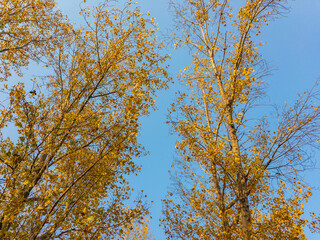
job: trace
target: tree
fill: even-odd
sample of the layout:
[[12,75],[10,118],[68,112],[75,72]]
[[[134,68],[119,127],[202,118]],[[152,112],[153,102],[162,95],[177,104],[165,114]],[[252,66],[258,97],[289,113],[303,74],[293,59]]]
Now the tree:
[[177,30],[173,36],[176,41],[176,46],[187,46],[193,54],[192,66],[185,68],[179,80],[186,85],[186,90],[181,90],[170,112],[169,122],[180,138],[176,145],[178,156],[175,165],[178,166],[175,177],[175,187],[164,201],[162,224],[169,239],[305,239],[303,228],[308,222],[303,215],[303,204],[311,195],[310,189],[298,179],[298,173],[311,163],[308,151],[312,146],[317,147],[317,137],[319,133],[319,110],[317,100],[318,92],[315,88],[301,95],[293,106],[284,106],[272,114],[258,118],[257,103],[263,95],[263,78],[269,71],[258,50],[260,44],[258,37],[262,27],[279,15],[285,8],[286,1],[278,0],[248,0],[240,8],[236,15],[228,0],[187,0],[180,4],[172,2],[177,21]]
[[[139,221],[148,211],[141,199],[137,200],[136,205],[131,207],[125,206],[132,190],[126,179],[127,175],[137,173],[139,168],[132,159],[145,153],[137,141],[140,116],[147,115],[154,104],[153,96],[157,90],[166,87],[167,73],[161,65],[168,58],[157,53],[163,47],[154,37],[156,27],[153,18],[149,19],[128,1],[122,10],[114,7],[107,1],[91,9],[87,8],[80,10],[86,24],[78,29],[63,20],[63,16],[54,8],[54,1],[20,1],[10,0],[7,6],[1,5],[1,14],[6,20],[1,20],[1,26],[5,25],[5,31],[19,34],[8,34],[8,38],[13,36],[12,40],[1,40],[2,77],[7,80],[12,66],[18,72],[32,60],[40,60],[46,68],[46,75],[33,82],[37,88],[28,93],[23,81],[11,87],[4,84],[3,91],[9,99],[1,110],[1,133],[14,126],[18,136],[1,136],[0,151],[0,239],[79,239],[120,238],[124,233],[123,229],[134,220]],[[49,35],[51,29],[57,36]]]

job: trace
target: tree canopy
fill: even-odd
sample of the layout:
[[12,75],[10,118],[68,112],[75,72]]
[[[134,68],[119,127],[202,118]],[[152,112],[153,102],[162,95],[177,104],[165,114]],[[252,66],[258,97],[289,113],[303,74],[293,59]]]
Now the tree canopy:
[[192,65],[185,68],[179,79],[188,89],[179,91],[176,101],[172,105],[168,121],[179,136],[176,146],[178,155],[176,161],[177,169],[174,178],[174,189],[163,202],[164,206],[162,224],[169,239],[305,239],[303,228],[308,221],[303,214],[304,204],[311,195],[310,189],[295,178],[299,171],[311,163],[308,152],[311,147],[318,147],[319,125],[320,116],[318,99],[319,95],[317,87],[301,95],[293,106],[285,106],[278,111],[258,117],[257,104],[264,94],[264,77],[269,71],[258,49],[262,44],[258,37],[263,26],[278,16],[285,8],[286,1],[264,0],[256,0],[246,1],[236,13],[232,6],[232,1],[205,0],[173,2],[171,7],[175,10],[177,31],[173,35],[177,46],[188,47],[193,55]]
[[131,188],[126,180],[128,174],[136,173],[140,168],[131,160],[143,154],[143,150],[136,140],[139,128],[138,118],[147,114],[154,105],[153,97],[156,90],[165,87],[167,74],[162,65],[167,57],[157,53],[163,47],[155,38],[156,25],[128,1],[122,9],[110,6],[108,2],[97,5],[94,9],[85,8],[80,11],[87,24],[79,28],[73,27],[56,8],[54,1],[40,1],[36,0],[20,1],[1,1],[1,40],[2,76],[5,81],[11,74],[11,69],[22,75],[21,67],[27,66],[29,62],[35,60],[46,67],[47,75],[38,80],[33,80],[36,88],[29,93],[25,89],[23,81],[13,86],[3,85],[3,91],[9,98],[6,105],[1,111],[1,129],[13,125],[17,131],[17,139],[11,136],[1,139],[0,163],[1,167],[0,235],[2,239],[94,239],[122,236],[124,227],[134,221],[139,221],[148,211],[138,198],[136,205],[129,208],[124,202],[130,197]]
[[[173,135],[177,135],[175,160],[172,166],[173,188],[162,201],[162,216],[160,223],[168,239],[306,239],[306,229],[316,232],[320,232],[320,218],[317,213],[305,214],[305,205],[312,195],[312,189],[303,181],[302,172],[315,164],[311,152],[319,149],[320,119],[318,81],[312,89],[299,94],[295,102],[269,108],[262,104],[265,96],[266,76],[271,72],[260,50],[263,44],[260,33],[288,10],[288,0],[248,0],[239,2],[224,0],[171,0],[170,5],[175,20],[174,31],[164,36],[167,41],[162,42],[155,19],[130,0],[124,1],[103,0],[87,6],[86,0],[81,0],[78,17],[82,19],[75,24],[61,12],[55,0],[0,0],[0,219],[0,239],[158,239],[150,226],[151,212],[145,196],[135,196],[136,191],[129,179],[131,175],[137,175],[142,167],[135,161],[148,153],[140,143],[142,118],[158,108],[155,102],[158,92],[169,87],[169,82],[179,87],[168,114],[168,122]],[[187,49],[193,61],[181,71],[177,78],[173,78],[168,63],[171,40],[176,48]]]

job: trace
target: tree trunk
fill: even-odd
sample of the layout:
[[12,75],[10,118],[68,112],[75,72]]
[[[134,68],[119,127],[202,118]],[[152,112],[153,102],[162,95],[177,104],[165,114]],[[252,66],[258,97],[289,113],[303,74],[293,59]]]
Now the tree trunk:
[[246,240],[251,240],[251,216],[249,204],[246,176],[241,162],[241,158],[238,140],[237,137],[232,114],[232,108],[229,103],[226,108],[227,123],[231,142],[234,159],[237,166],[237,170],[238,192],[237,192],[239,200],[240,206],[240,220],[242,229]]

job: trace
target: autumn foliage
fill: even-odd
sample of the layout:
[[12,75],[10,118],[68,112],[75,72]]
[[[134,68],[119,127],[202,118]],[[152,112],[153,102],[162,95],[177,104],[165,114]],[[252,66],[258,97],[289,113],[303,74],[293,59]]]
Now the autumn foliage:
[[232,9],[234,1],[205,0],[172,1],[172,8],[175,12],[177,29],[172,36],[177,47],[187,47],[193,54],[192,64],[184,69],[178,79],[187,87],[178,92],[177,100],[172,104],[169,119],[173,132],[178,134],[179,139],[176,143],[177,159],[172,167],[176,170],[174,176],[174,188],[163,202],[164,206],[162,224],[168,239],[305,239],[304,228],[309,221],[304,214],[304,204],[311,196],[310,188],[298,180],[299,172],[310,164],[308,152],[311,147],[316,147],[319,130],[320,112],[317,103],[319,94],[315,88],[301,95],[293,106],[285,106],[279,110],[264,116],[259,116],[259,102],[264,92],[264,76],[269,72],[258,48],[262,44],[259,38],[260,31],[272,20],[279,16],[285,9],[286,1],[278,0],[248,0],[239,8]]
[[85,8],[81,10],[85,25],[79,28],[72,26],[55,7],[55,2],[51,0],[45,1],[31,0],[21,1],[1,1],[0,6],[1,17],[0,22],[1,74],[2,80],[10,80],[10,76],[22,75],[23,68],[32,62],[44,67],[45,75],[32,80],[34,88],[29,90],[23,82],[15,84],[3,84],[2,98],[9,98],[1,111],[1,129],[14,128],[17,133],[17,137],[2,135],[0,155],[1,194],[0,199],[0,239],[92,239],[121,237],[128,225],[143,218],[147,211],[140,198],[132,208],[125,204],[132,190],[125,177],[139,170],[132,159],[143,154],[143,150],[137,142],[139,127],[138,119],[142,116],[148,114],[154,103],[153,97],[156,90],[165,87],[167,74],[161,65],[168,57],[159,55],[157,51],[163,47],[154,37],[156,27],[152,19],[148,18],[129,2],[123,5],[123,10],[114,7],[107,2],[97,5],[93,9]]
[[[81,2],[79,9],[82,20],[74,24],[60,12],[54,0],[0,0],[0,239],[155,239],[149,228],[149,209],[142,197],[133,198],[134,189],[129,183],[128,176],[139,172],[140,168],[134,160],[146,154],[139,142],[140,119],[154,109],[157,91],[166,88],[170,78],[165,64],[169,57],[161,52],[165,45],[156,38],[157,25],[148,13],[142,13],[133,1],[103,1],[88,8],[85,0]],[[260,116],[258,104],[264,94],[265,76],[270,72],[259,49],[262,44],[259,33],[273,20],[281,16],[287,5],[286,0],[247,0],[242,2],[223,0],[171,0],[171,8],[175,13],[176,29],[170,36],[174,41],[175,47],[187,48],[192,55],[192,63],[182,71],[178,78],[182,86],[170,110],[168,122],[178,137],[176,144],[177,153],[173,168],[174,187],[163,201],[163,214],[161,224],[168,239],[260,239],[306,239],[305,230],[308,226],[313,232],[320,231],[320,218],[312,212],[310,218],[305,214],[304,207],[312,193],[299,174],[312,163],[309,153],[311,149],[318,148],[320,124],[319,96],[318,85],[300,95],[292,106],[286,105]]]

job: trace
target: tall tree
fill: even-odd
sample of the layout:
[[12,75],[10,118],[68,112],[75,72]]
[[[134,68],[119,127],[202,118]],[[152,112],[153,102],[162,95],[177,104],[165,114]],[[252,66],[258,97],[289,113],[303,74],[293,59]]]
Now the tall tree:
[[[304,239],[303,228],[308,221],[303,217],[303,204],[311,195],[310,189],[296,179],[294,174],[298,173],[299,167],[305,167],[310,159],[308,148],[315,145],[319,130],[319,111],[317,100],[318,92],[314,89],[300,96],[293,106],[285,106],[274,115],[268,115],[258,120],[256,103],[263,94],[263,78],[268,72],[261,55],[257,50],[260,44],[258,38],[261,28],[283,11],[286,1],[278,0],[251,0],[245,1],[236,15],[229,0],[186,0],[180,5],[172,0],[172,6],[175,11],[178,29],[173,36],[177,45],[189,47],[193,55],[192,66],[185,68],[179,79],[186,85],[186,90],[181,90],[170,112],[169,122],[181,139],[176,143],[179,158],[176,162],[178,168],[175,177],[175,187],[164,202],[164,217],[162,221],[168,239]],[[287,186],[287,182],[294,183]]]
[[[139,117],[147,114],[154,105],[153,97],[157,89],[165,87],[167,74],[161,65],[168,58],[159,54],[158,50],[162,48],[154,36],[156,29],[153,19],[149,19],[128,1],[121,10],[110,5],[108,1],[91,9],[87,8],[80,10],[86,25],[78,29],[67,23],[57,33],[57,38],[50,37],[43,39],[53,28],[61,26],[62,16],[54,7],[54,1],[20,1],[10,0],[7,9],[3,4],[1,15],[6,17],[8,23],[5,27],[9,37],[14,36],[6,49],[6,39],[1,42],[2,66],[9,71],[13,65],[19,73],[21,67],[27,65],[33,55],[45,63],[47,74],[35,83],[38,87],[29,93],[22,82],[12,87],[4,85],[3,90],[10,99],[1,110],[1,132],[5,133],[8,128],[13,126],[17,132],[16,136],[2,136],[0,146],[0,239],[107,239],[121,237],[124,233],[124,228],[143,217],[147,210],[140,200],[132,207],[127,206],[125,200],[129,199],[131,190],[126,179],[126,175],[139,172],[139,168],[132,159],[144,153],[137,141],[139,126]],[[2,78],[8,78],[8,71],[3,71]],[[20,30],[20,35],[8,34]],[[11,24],[19,20],[18,24]]]

